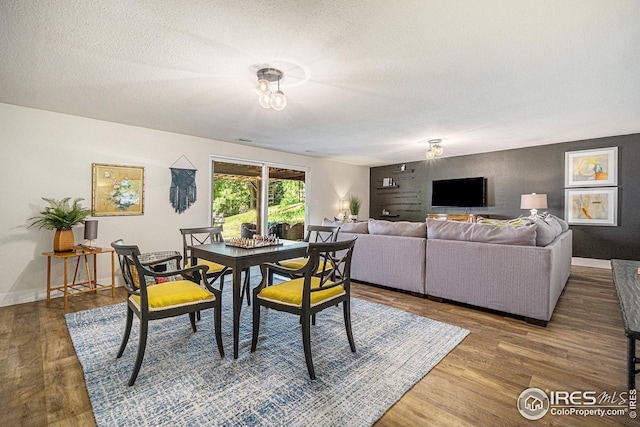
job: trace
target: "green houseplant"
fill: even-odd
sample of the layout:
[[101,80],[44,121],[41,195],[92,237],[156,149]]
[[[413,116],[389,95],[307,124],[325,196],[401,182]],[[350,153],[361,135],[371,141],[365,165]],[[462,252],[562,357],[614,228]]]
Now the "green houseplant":
[[70,251],[74,245],[74,238],[72,230],[73,226],[83,222],[86,218],[93,214],[93,210],[82,207],[80,202],[84,200],[83,198],[76,198],[70,203],[71,198],[69,197],[59,200],[42,197],[49,205],[39,215],[28,219],[33,221],[28,227],[36,226],[50,230],[56,230],[54,237],[54,252],[63,252]]
[[351,217],[354,221],[357,220],[357,216],[358,216],[361,205],[361,203],[360,199],[356,196],[352,195],[349,200],[349,208],[351,213]]

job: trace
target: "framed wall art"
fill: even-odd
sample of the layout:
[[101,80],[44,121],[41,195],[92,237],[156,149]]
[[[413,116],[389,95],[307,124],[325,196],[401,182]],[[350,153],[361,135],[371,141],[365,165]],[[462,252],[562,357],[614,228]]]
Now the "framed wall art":
[[144,215],[144,167],[111,165],[94,163],[92,166],[92,209],[95,211],[94,216],[107,216],[140,215]]
[[565,152],[565,187],[583,187],[606,186],[617,186],[618,156],[618,147],[611,147],[597,149]]
[[618,187],[614,188],[565,189],[565,218],[569,224],[604,226],[617,226],[617,203]]

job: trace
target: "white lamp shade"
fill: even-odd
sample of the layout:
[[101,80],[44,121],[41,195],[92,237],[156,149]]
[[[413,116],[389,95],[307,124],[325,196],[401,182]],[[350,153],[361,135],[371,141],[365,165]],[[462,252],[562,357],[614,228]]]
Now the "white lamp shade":
[[264,108],[267,109],[271,108],[271,99],[272,95],[270,91],[267,91],[267,92],[260,95],[259,98],[259,105]]
[[271,106],[274,110],[279,111],[283,110],[286,106],[286,98],[283,92],[278,90],[271,98]]
[[521,195],[521,209],[547,209],[547,194],[539,194],[533,193],[531,194],[525,194]]
[[257,90],[258,94],[265,93],[269,90],[269,82],[265,79],[259,79],[258,82],[256,90]]

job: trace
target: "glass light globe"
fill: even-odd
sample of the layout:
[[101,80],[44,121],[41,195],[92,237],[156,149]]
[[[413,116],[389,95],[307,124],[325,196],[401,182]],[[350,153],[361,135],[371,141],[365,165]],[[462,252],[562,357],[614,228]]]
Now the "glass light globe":
[[259,95],[263,93],[266,93],[269,89],[269,82],[265,79],[259,79],[257,85],[256,90],[258,94]]
[[286,106],[287,101],[285,96],[283,92],[278,90],[271,98],[271,106],[274,110],[279,111],[283,110]]
[[430,160],[435,158],[435,154],[433,150],[429,149],[426,153],[426,158]]
[[439,156],[443,154],[443,149],[441,145],[437,144],[432,147],[432,150],[436,156]]
[[271,108],[271,103],[272,93],[269,91],[265,92],[267,93],[262,93],[259,97],[259,105],[264,108],[267,109]]

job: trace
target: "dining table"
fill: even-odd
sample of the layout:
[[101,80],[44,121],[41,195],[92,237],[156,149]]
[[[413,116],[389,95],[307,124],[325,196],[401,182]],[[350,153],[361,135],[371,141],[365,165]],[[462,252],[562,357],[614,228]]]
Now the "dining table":
[[309,242],[281,240],[277,243],[268,246],[252,247],[242,247],[231,244],[229,241],[191,246],[192,265],[196,265],[198,259],[206,260],[223,265],[232,269],[233,290],[232,294],[233,314],[233,349],[234,359],[238,358],[240,318],[243,300],[241,275],[243,270],[267,262],[275,262],[307,255]]

